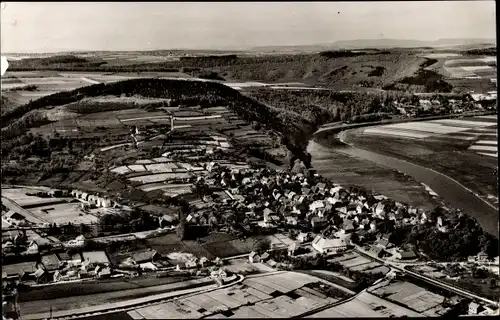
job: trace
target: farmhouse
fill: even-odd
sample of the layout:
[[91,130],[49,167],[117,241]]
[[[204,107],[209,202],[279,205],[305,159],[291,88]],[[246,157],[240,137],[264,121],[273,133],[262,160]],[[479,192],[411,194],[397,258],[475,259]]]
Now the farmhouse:
[[312,244],[313,248],[317,251],[321,253],[336,253],[340,251],[344,250],[350,245],[350,241],[347,239],[327,239],[319,235],[313,240]]

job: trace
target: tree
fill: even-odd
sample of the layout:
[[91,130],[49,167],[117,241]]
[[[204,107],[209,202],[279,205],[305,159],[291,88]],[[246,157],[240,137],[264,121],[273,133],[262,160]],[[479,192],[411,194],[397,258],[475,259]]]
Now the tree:
[[184,240],[186,237],[186,223],[183,221],[181,221],[178,225],[176,229],[177,236],[178,236],[180,240]]
[[271,242],[269,239],[265,238],[257,242],[256,245],[255,251],[260,252],[258,253],[263,253],[270,249],[271,247]]

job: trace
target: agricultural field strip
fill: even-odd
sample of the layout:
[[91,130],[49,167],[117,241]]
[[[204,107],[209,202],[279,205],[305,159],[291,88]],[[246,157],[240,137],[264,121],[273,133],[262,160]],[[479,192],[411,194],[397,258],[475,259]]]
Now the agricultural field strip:
[[488,146],[478,145],[474,145],[468,148],[470,149],[467,150],[472,150],[489,151],[498,151],[498,147],[496,146]]
[[498,157],[498,153],[489,153],[477,152],[477,154],[479,154],[492,157]]
[[190,177],[190,174],[186,173],[181,173],[173,172],[171,173],[165,173],[148,175],[133,177],[129,178],[130,181],[137,181],[141,182],[146,183],[158,182],[170,179],[180,178],[181,179]]
[[455,119],[442,119],[438,120],[431,120],[430,123],[451,124],[467,127],[473,128],[480,127],[495,126],[498,124],[495,122],[473,121],[461,120]]
[[459,127],[455,127],[439,125],[428,123],[404,123],[400,124],[389,125],[381,127],[382,128],[393,129],[397,129],[397,131],[401,130],[416,131],[435,133],[445,133],[443,134],[459,132],[468,130],[467,128]]
[[150,116],[152,117],[147,117],[133,118],[123,119],[119,119],[119,121],[123,122],[134,121],[141,120],[158,119],[169,119],[172,117],[170,116]]
[[476,141],[475,144],[486,144],[497,145],[497,140],[478,140],[480,141]]
[[426,138],[431,136],[431,134],[415,133],[417,132],[411,133],[413,132],[396,131],[387,129],[377,128],[372,128],[364,130],[363,134],[374,134],[391,135],[395,135],[404,137],[417,138]]

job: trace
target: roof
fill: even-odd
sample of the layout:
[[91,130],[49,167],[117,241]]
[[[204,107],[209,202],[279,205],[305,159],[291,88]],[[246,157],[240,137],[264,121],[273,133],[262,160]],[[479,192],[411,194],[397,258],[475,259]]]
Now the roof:
[[384,250],[380,247],[372,246],[369,251],[377,254],[377,255]]
[[29,262],[24,262],[13,264],[6,265],[2,265],[2,273],[5,272],[8,276],[13,275],[18,275],[21,270],[27,273],[33,273],[37,270],[36,263],[37,262],[31,261]]
[[46,270],[51,271],[59,269],[59,263],[60,261],[56,254],[52,253],[53,254],[43,255],[41,258],[41,263],[42,263]]
[[82,258],[80,254],[81,253],[76,253],[72,255],[71,258],[73,260],[81,260]]
[[146,250],[148,251],[137,252],[133,255],[132,259],[138,263],[147,262],[153,259],[154,255],[158,253],[154,250]]
[[72,260],[70,255],[66,252],[61,252],[57,254],[58,257],[60,261],[63,261]]
[[354,229],[353,221],[348,219],[345,219],[343,223],[343,229],[348,230]]
[[105,251],[86,251],[82,253],[82,256],[84,260],[87,260],[87,257],[91,262],[100,263],[109,263],[109,260]]
[[379,244],[383,246],[387,246],[389,243],[389,241],[385,239],[381,239],[378,241],[378,245]]
[[416,257],[416,255],[414,251],[412,250],[407,250],[409,251],[404,251],[400,253],[402,258],[411,258]]
[[35,277],[39,278],[41,276],[46,272],[43,269],[39,268],[34,272]]

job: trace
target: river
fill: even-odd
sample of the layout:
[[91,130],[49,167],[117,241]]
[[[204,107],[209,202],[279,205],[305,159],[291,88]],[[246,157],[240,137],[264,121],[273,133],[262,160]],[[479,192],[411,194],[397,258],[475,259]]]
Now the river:
[[[331,144],[324,141],[312,141],[309,143],[319,143],[322,147],[326,147],[336,152],[367,160],[381,166],[397,170],[406,174],[418,181],[427,185],[434,191],[447,203],[454,208],[460,209],[464,212],[469,214],[477,220],[485,231],[497,237],[499,233],[499,215],[497,209],[474,194],[474,193],[451,178],[435,171],[400,159],[379,154],[350,145],[339,142],[332,146]],[[313,151],[311,155],[313,164],[316,156]],[[339,138],[342,140],[342,133]],[[319,169],[318,173],[322,174]]]

